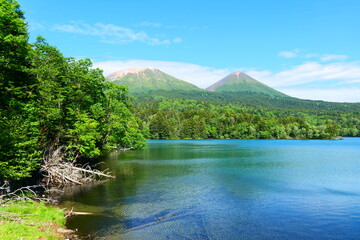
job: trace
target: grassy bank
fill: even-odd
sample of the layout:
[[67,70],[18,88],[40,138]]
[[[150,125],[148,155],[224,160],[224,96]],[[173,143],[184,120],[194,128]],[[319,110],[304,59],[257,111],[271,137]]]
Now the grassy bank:
[[64,211],[58,208],[31,201],[25,202],[17,202],[4,205],[0,207],[0,240],[13,240],[20,239],[24,240],[43,239],[62,239],[63,236],[60,229],[64,227],[65,222]]

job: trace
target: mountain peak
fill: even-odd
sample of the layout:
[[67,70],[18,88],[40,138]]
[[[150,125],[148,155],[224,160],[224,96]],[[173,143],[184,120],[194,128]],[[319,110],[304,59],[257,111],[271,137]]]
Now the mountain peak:
[[[217,82],[213,84],[207,88],[206,89],[210,91],[216,91],[220,88],[225,85],[237,83],[241,81],[258,81],[252,78],[248,75],[242,72],[235,72],[228,75],[224,78]],[[233,90],[235,90],[234,88]]]
[[184,81],[171,76],[157,69],[153,68],[128,68],[113,73],[107,76],[106,79],[114,82],[121,85],[125,85],[129,87],[130,92],[143,92],[161,90],[176,90],[199,91],[200,89],[194,85],[190,83]]
[[237,76],[239,78],[243,78],[244,77],[249,78],[250,76],[243,72],[235,72],[231,74],[228,75],[231,76]]
[[286,97],[286,95],[271,88],[251,77],[245,73],[241,72],[236,72],[231,74],[230,74],[224,78],[208,87],[207,90],[217,92],[246,92],[254,94],[258,94],[271,96],[278,97]]
[[160,70],[153,68],[127,68],[113,73],[107,76],[107,79],[111,81],[113,81],[119,78],[123,77],[127,75],[133,74],[137,74],[142,73],[146,71],[150,71],[154,72],[154,73],[158,71],[160,72]]

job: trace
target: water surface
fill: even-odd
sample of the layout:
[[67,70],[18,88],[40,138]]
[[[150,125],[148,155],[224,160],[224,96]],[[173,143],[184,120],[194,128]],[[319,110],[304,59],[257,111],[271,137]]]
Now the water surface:
[[70,219],[68,223],[69,227],[78,229],[82,235],[91,234],[102,239],[360,239],[360,138],[347,138],[343,140],[178,140],[148,141],[148,150],[131,152],[113,153],[105,158],[105,167],[110,168],[118,178],[100,185],[68,191],[61,203],[65,206],[73,207],[78,211],[89,211],[97,214],[90,216],[77,216]]

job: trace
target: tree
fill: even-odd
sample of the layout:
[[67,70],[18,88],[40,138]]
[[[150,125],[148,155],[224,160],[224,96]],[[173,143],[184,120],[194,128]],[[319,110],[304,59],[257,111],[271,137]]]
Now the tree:
[[333,122],[329,122],[326,126],[325,132],[327,133],[329,138],[332,139],[338,136],[339,135],[339,131],[338,126],[337,124]]
[[23,12],[20,10],[19,5],[16,0],[0,0],[0,108],[4,109],[19,105],[18,101],[23,101],[31,96],[35,82],[33,78],[29,77],[28,71],[29,65],[29,55],[30,47],[28,43],[28,39],[27,26],[24,20]]
[[88,59],[76,61],[72,58],[66,58],[55,48],[46,43],[43,38],[39,38],[34,45],[34,52],[33,71],[39,81],[39,85],[43,118],[41,125],[44,130],[45,144],[50,151],[66,145],[65,154],[72,160],[83,157],[90,158],[100,155],[102,149],[125,148],[133,148],[140,149],[145,146],[145,141],[140,131],[136,120],[129,109],[127,94],[127,88],[112,83],[106,82],[100,69],[92,69],[92,63]]
[[31,50],[28,41],[27,27],[24,21],[23,13],[19,8],[19,4],[14,0],[0,0],[0,174],[0,178],[17,179],[30,176],[31,172],[39,167],[41,159],[41,153],[38,147],[39,131],[35,104],[33,101],[36,97],[36,79],[32,77],[29,71],[30,63],[29,59]]
[[143,149],[146,145],[146,141],[141,132],[138,125],[137,120],[133,115],[129,108],[128,98],[126,94],[128,93],[127,87],[117,85],[111,82],[107,82],[104,86],[105,86],[105,91],[107,98],[107,102],[105,106],[105,115],[106,115],[103,119],[102,124],[104,127],[102,131],[103,135],[103,143],[107,149],[116,148],[120,148],[124,149],[128,148],[133,149]]
[[191,118],[186,118],[188,119],[183,120],[182,124],[180,128],[180,132],[179,134],[180,138],[185,139],[202,139],[206,138],[207,134],[205,121],[198,115],[196,115]]
[[170,122],[166,117],[165,113],[162,111],[160,111],[151,119],[150,124],[150,132],[155,139],[170,139],[171,137],[171,133],[172,127]]
[[37,86],[39,94],[37,105],[39,116],[39,123],[41,131],[41,148],[45,149],[46,156],[50,156],[54,151],[61,150],[66,158],[73,160],[83,157],[94,157],[100,155],[101,141],[98,127],[99,121],[93,116],[92,107],[97,104],[103,105],[106,101],[106,97],[103,91],[103,85],[104,79],[100,71],[91,68],[92,64],[90,60],[78,60],[64,57],[59,50],[54,47],[49,45],[43,38],[39,37],[33,46],[32,57],[31,61],[32,65],[31,73],[35,76],[38,82]]

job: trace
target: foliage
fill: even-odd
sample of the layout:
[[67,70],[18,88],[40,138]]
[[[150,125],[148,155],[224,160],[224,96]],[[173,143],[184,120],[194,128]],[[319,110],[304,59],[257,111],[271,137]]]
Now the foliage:
[[23,13],[19,8],[19,4],[15,1],[9,0],[0,0],[0,172],[3,178],[10,178],[17,179],[29,176],[31,172],[39,166],[41,155],[37,148],[37,144],[39,137],[39,133],[38,124],[34,110],[34,104],[33,100],[36,95],[36,89],[34,86],[37,80],[29,74],[30,63],[29,62],[31,49],[28,43],[28,37],[26,23],[24,22]]
[[55,48],[46,43],[44,39],[39,38],[33,47],[32,67],[32,73],[38,80],[39,97],[38,102],[39,115],[43,116],[39,119],[42,132],[42,146],[50,150],[61,146],[65,146],[66,154],[69,159],[75,160],[79,157],[94,157],[99,155],[102,144],[98,127],[99,123],[92,114],[93,105],[99,104],[103,106],[106,102],[106,97],[103,91],[103,84],[104,80],[100,71],[96,69],[91,69],[91,64],[90,60],[81,60],[77,61],[72,58],[66,58]]
[[11,106],[14,107],[17,105],[17,101],[27,99],[31,93],[34,82],[34,79],[30,78],[27,72],[29,65],[29,54],[30,48],[27,42],[28,40],[27,26],[24,20],[23,13],[19,8],[19,4],[15,1],[11,0],[0,0],[0,78],[0,108],[7,108]]
[[0,111],[0,127],[1,131],[0,138],[0,172],[4,178],[13,179],[19,179],[25,177],[29,177],[32,172],[40,166],[41,158],[41,152],[38,148],[39,133],[38,124],[34,116],[31,116],[30,110],[24,108],[24,112],[20,113],[12,114],[7,111]]
[[104,135],[104,141],[108,148],[120,148],[125,149],[129,148],[138,149],[143,149],[145,146],[145,139],[141,133],[138,125],[137,120],[133,115],[129,108],[129,102],[127,96],[127,88],[124,86],[120,86],[110,82],[105,83],[106,89],[105,93],[107,97],[106,116],[103,121]]
[[150,134],[149,138],[158,139],[206,139],[210,138],[255,139],[332,139],[339,135],[344,136],[360,136],[360,112],[316,111],[310,110],[274,109],[250,106],[237,103],[229,103],[179,99],[169,99],[154,97],[152,101],[144,101],[139,97],[135,103],[135,113],[144,123],[142,128],[150,128]]
[[294,110],[299,112],[315,110],[318,111],[327,111],[350,112],[360,112],[360,103],[344,103],[307,100],[290,97],[272,97],[263,93],[245,92],[220,92],[200,91],[169,90],[167,91],[159,90],[157,91],[150,91],[146,94],[138,93],[132,94],[140,101],[148,102],[151,101],[155,101],[163,99],[180,99],[195,100],[207,102],[211,102],[218,105],[234,104],[241,105],[245,105],[253,108],[257,108],[260,106],[265,108],[276,109],[281,111]]
[[33,172],[40,168],[43,158],[49,158],[56,151],[60,149],[67,160],[73,161],[97,157],[102,151],[117,148],[133,148],[140,149],[145,147],[145,141],[138,127],[137,120],[129,109],[129,101],[126,96],[127,92],[124,87],[106,83],[101,70],[92,68],[92,64],[89,59],[81,60],[66,57],[56,48],[48,44],[44,38],[39,37],[34,44],[28,44],[28,35],[23,15],[19,8],[19,4],[14,0],[0,0],[0,129],[0,180],[7,179],[19,179],[31,176]]

